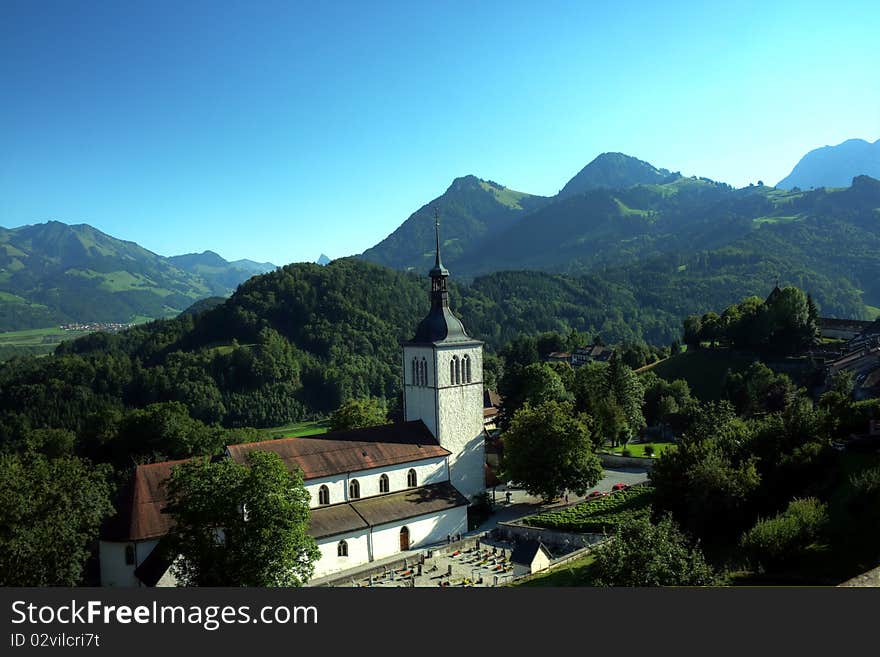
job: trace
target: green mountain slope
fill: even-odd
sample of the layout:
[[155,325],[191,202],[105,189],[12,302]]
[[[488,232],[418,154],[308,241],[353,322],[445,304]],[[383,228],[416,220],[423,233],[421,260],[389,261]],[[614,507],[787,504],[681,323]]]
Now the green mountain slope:
[[435,205],[440,209],[442,245],[444,262],[453,265],[465,249],[510,226],[520,217],[548,202],[546,198],[515,191],[494,183],[470,175],[455,179],[444,194],[428,203],[415,212],[389,236],[359,256],[366,260],[403,270],[427,271],[433,263],[434,227],[433,215]]
[[174,260],[157,255],[132,242],[116,239],[88,225],[68,225],[54,220],[46,223],[0,230],[0,331],[36,328],[71,322],[127,322],[173,315],[188,307],[196,300],[211,296],[228,295],[236,285],[252,275],[243,269],[234,269],[234,275],[229,274],[229,264],[217,266],[215,271],[199,271],[198,267],[177,266]]
[[271,271],[277,268],[271,263],[258,263],[248,260],[242,260],[231,262],[227,261],[213,251],[207,250],[199,254],[194,253],[168,257],[170,263],[183,270],[201,276],[211,288],[214,294],[223,295],[231,293],[238,285],[251,276]]
[[569,181],[558,194],[557,198],[565,198],[597,189],[620,189],[639,184],[658,184],[670,181],[681,176],[664,169],[659,169],[648,163],[622,153],[603,153],[594,159]]

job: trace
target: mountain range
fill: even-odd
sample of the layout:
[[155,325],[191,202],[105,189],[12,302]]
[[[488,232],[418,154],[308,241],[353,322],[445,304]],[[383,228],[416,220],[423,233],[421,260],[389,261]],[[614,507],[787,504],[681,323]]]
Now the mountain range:
[[135,243],[114,238],[86,224],[70,225],[55,221],[12,229],[0,228],[0,330],[28,329],[72,322],[132,322],[175,315],[201,299],[214,296],[227,296],[241,283],[253,275],[274,269],[274,265],[244,260],[230,263],[211,251],[167,258],[151,252]]
[[497,271],[534,270],[571,275],[597,275],[610,283],[634,287],[678,289],[683,296],[708,300],[713,293],[727,299],[730,291],[759,295],[779,277],[804,287],[825,300],[827,314],[855,313],[863,317],[880,311],[880,190],[877,181],[867,176],[857,176],[840,189],[827,186],[811,191],[789,191],[760,184],[737,189],[704,177],[687,177],[620,153],[604,153],[579,172],[553,197],[534,196],[471,176],[456,179],[445,193],[416,211],[390,236],[362,254],[361,258],[403,270],[426,271],[430,266],[433,243],[432,207],[440,210],[443,262],[457,276],[467,280]]
[[[551,197],[529,194],[472,175],[456,178],[443,194],[423,205],[384,240],[357,257],[395,269],[423,274],[434,262],[434,210],[440,211],[443,260],[458,282],[496,289],[493,299],[500,304],[513,288],[522,298],[509,297],[508,303],[533,303],[526,297],[554,284],[556,290],[589,288],[589,297],[616,306],[613,293],[626,298],[626,306],[644,305],[646,324],[631,334],[667,339],[682,316],[766,292],[777,278],[813,292],[828,316],[870,317],[880,312],[880,182],[861,174],[842,187],[825,184],[811,190],[750,186],[740,189],[706,178],[684,176],[621,153],[604,153],[588,164]],[[71,226],[56,221],[13,229],[0,228],[0,330],[33,328],[68,322],[128,322],[175,315],[203,298],[212,306],[251,276],[276,269],[273,264],[243,260],[228,262],[211,250],[166,258],[82,224]],[[543,271],[552,279],[524,273],[512,279],[494,276],[507,271]],[[583,327],[587,310],[569,323]],[[835,148],[850,148],[853,139]],[[578,290],[572,298],[587,298]]]

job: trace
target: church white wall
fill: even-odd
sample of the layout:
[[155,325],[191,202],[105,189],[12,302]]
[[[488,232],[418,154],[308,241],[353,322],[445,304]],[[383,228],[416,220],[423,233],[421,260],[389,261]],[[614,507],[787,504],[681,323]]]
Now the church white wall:
[[439,483],[448,480],[447,474],[446,457],[434,457],[434,458],[354,472],[346,475],[306,480],[306,488],[311,496],[311,508],[319,507],[318,494],[321,485],[327,485],[330,491],[330,504],[348,501],[348,485],[351,479],[358,479],[361,499],[380,494],[379,481],[382,474],[389,475],[389,493],[397,492],[407,489],[407,475],[410,469],[416,470],[417,486]]
[[[111,587],[140,587],[141,583],[134,574],[135,569],[146,559],[158,543],[158,539],[151,540],[124,542],[107,541],[99,540],[100,586]],[[134,564],[126,564],[125,558],[126,546],[134,546],[135,552]]]
[[[433,347],[424,347],[404,346],[403,356],[405,406],[405,421],[422,419],[435,438],[437,435],[436,402],[436,361]],[[428,386],[416,385],[412,377],[412,369],[411,362],[414,357],[421,361],[422,357],[426,360],[428,372]]]
[[467,532],[467,508],[463,506],[440,513],[416,517],[375,527],[372,534],[373,550],[373,559],[379,559],[400,553],[400,531],[403,526],[408,527],[410,534],[410,549],[419,549],[435,543],[446,542],[447,536],[459,533],[463,534]]
[[[439,398],[439,438],[440,444],[453,453],[449,458],[452,484],[464,495],[470,499],[485,490],[485,456],[484,443],[482,346],[478,345],[466,348],[447,346],[437,348],[436,364],[441,386],[437,393]],[[471,359],[472,381],[468,384],[455,384],[451,381],[449,362],[455,354],[461,360],[465,354]]]
[[[346,533],[320,539],[316,541],[321,554],[320,559],[316,562],[313,578],[317,578],[361,565],[370,562],[368,529],[356,532]],[[348,545],[348,557],[338,557],[338,543],[344,539]]]
[[326,485],[329,490],[329,504],[335,504],[343,502],[347,500],[347,475],[343,473],[327,477],[306,480],[304,484],[311,497],[310,508],[314,508],[319,506],[319,490],[322,485]]

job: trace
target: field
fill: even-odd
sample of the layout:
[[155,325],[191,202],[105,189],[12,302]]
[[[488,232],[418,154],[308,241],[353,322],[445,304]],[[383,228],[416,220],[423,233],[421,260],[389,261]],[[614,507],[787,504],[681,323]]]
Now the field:
[[63,330],[57,327],[49,327],[49,328],[33,329],[0,333],[0,360],[5,360],[16,355],[43,355],[51,353],[61,341],[72,340],[88,333],[88,331]]
[[522,520],[531,526],[581,533],[610,533],[621,523],[633,518],[643,516],[650,513],[654,489],[650,486],[640,485],[626,490],[615,492],[606,496],[583,502],[570,508],[530,516]]
[[268,428],[260,430],[261,435],[261,439],[266,440],[290,437],[324,434],[329,431],[329,424],[327,420],[319,420],[294,423],[277,427]]
[[696,349],[661,361],[651,366],[641,369],[640,373],[650,371],[667,380],[685,379],[696,397],[706,401],[720,400],[723,396],[722,386],[727,369],[737,372],[745,370],[754,360],[725,350]]

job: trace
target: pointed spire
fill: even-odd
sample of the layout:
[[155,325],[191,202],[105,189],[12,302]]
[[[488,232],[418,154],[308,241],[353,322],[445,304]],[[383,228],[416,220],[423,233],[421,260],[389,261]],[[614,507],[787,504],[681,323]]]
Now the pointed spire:
[[436,240],[436,250],[435,269],[441,269],[442,265],[440,255],[440,238],[439,234],[440,226],[440,220],[439,209],[435,204],[434,209],[435,228]]
[[440,229],[440,218],[439,209],[435,204],[434,209],[435,235],[436,242],[435,263],[434,267],[428,274],[433,278],[449,276],[448,270],[443,266],[440,253],[440,237],[439,233]]

